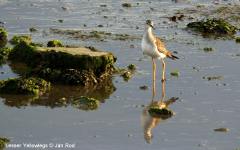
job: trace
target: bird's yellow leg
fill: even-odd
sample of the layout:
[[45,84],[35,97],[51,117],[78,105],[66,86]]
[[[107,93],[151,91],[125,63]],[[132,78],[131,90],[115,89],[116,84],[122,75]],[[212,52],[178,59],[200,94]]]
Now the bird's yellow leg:
[[153,102],[156,94],[155,87],[155,81],[153,81],[153,93],[152,102]]
[[165,80],[164,76],[165,74],[165,63],[163,59],[161,59],[163,63],[163,67],[162,78],[162,82],[166,81]]
[[152,58],[153,64],[153,81],[155,81],[155,76],[156,70],[156,66],[154,58]]

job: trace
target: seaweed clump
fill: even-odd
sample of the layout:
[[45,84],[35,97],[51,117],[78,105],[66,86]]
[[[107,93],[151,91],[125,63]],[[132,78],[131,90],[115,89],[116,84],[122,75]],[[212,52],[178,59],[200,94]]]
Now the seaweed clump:
[[135,65],[131,63],[132,64],[128,65],[128,69],[131,70],[136,70],[137,69],[136,65]]
[[37,31],[36,27],[32,27],[28,30],[31,32],[33,32]]
[[236,37],[235,39],[236,43],[240,43],[240,37]]
[[0,41],[5,40],[8,36],[7,32],[2,28],[0,28]]
[[6,31],[4,29],[0,28],[0,48],[5,46],[6,45],[8,40],[7,39],[8,35]]
[[178,78],[179,72],[180,71],[173,72],[175,71],[171,71],[170,75],[171,73],[171,76],[177,76]]
[[0,48],[0,63],[2,61],[6,61],[10,52],[12,49],[11,47],[2,47],[4,48]]
[[204,47],[204,51],[207,52],[215,50],[211,47]]
[[231,35],[236,33],[239,28],[230,24],[223,18],[211,18],[213,19],[207,18],[209,19],[204,19],[200,21],[194,22],[189,22],[191,23],[187,24],[187,27],[192,28],[198,29],[197,30],[197,31],[205,33],[222,34],[227,34]]
[[211,80],[224,78],[224,76],[213,76],[205,77],[205,76],[201,78],[206,79],[208,79],[208,81]]
[[12,45],[16,45],[20,43],[22,41],[26,41],[24,42],[30,43],[31,41],[31,37],[26,35],[22,35],[20,36],[15,36],[9,41]]
[[48,82],[40,78],[26,78],[28,79],[20,78],[11,78],[7,80],[1,80],[0,83],[0,93],[13,94],[25,94],[29,95],[34,94],[38,94],[36,95],[42,94],[47,91],[50,87],[50,82]]
[[64,46],[61,41],[57,40],[49,40],[47,44],[47,47],[64,47]]
[[125,7],[132,7],[132,4],[130,3],[123,3],[122,6]]
[[0,150],[4,149],[6,147],[6,143],[11,141],[9,140],[11,139],[5,138],[7,137],[3,137],[1,138],[0,139]]
[[[169,109],[165,108],[161,108],[154,106],[152,107],[148,110],[148,111],[150,115],[151,116],[155,118],[169,118],[169,116],[171,116],[175,113]],[[165,115],[167,116],[164,116]]]
[[71,105],[75,107],[76,108],[87,111],[92,110],[97,110],[98,108],[99,101],[97,99],[86,97],[88,96],[81,96],[71,102]]
[[228,130],[228,128],[215,128],[212,130],[222,132],[227,132]]

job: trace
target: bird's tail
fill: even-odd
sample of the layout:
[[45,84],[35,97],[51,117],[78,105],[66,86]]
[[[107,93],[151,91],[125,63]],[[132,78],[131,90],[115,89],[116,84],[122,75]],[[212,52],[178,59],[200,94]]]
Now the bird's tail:
[[172,57],[168,57],[174,60],[175,59],[179,59],[179,58],[173,55],[170,56]]
[[173,55],[171,56],[175,59],[179,59],[179,58]]

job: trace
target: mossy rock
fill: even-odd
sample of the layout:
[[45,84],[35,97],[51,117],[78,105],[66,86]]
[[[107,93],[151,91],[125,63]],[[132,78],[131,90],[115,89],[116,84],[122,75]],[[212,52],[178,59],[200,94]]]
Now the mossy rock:
[[28,30],[31,32],[33,32],[37,31],[37,28],[36,27],[32,27]]
[[8,35],[6,31],[4,29],[0,28],[0,48],[5,47],[8,41],[7,39]]
[[148,111],[151,117],[158,118],[167,119],[171,117],[172,115],[173,117],[174,112],[169,109],[165,108],[161,108],[154,106],[152,107],[148,110]]
[[30,43],[31,41],[31,37],[26,35],[22,35],[20,36],[15,36],[9,41],[12,45],[16,45],[20,43],[22,41],[26,41],[24,42]]
[[25,41],[21,41],[20,43],[13,47],[12,51],[9,54],[9,60],[16,61],[24,62],[28,64],[32,61],[32,56],[34,55],[38,55],[34,57],[35,60],[37,56],[41,58],[40,52],[39,54],[36,47],[37,46],[33,46],[29,44]]
[[53,48],[45,47],[39,47],[33,46],[25,42],[21,42],[13,48],[9,55],[9,60],[15,61],[19,61],[27,63],[28,67],[28,73],[27,71],[28,76],[35,76],[40,77],[49,81],[65,81],[70,83],[86,85],[88,83],[98,83],[101,79],[105,78],[109,75],[113,74],[114,69],[113,64],[116,60],[116,58],[113,54],[100,51],[92,47],[91,48],[81,47],[74,48],[62,47],[51,47]]
[[11,141],[9,140],[11,139],[5,138],[7,137],[3,137],[1,138],[0,139],[0,150],[4,149],[6,147],[6,143]]
[[3,61],[7,60],[7,58],[9,54],[12,49],[11,47],[2,47],[4,48],[0,48],[0,62]]
[[5,40],[8,36],[7,32],[4,30],[6,29],[0,28],[0,41]]
[[132,4],[130,3],[123,3],[122,6],[125,7],[132,7]]
[[83,110],[89,111],[90,110],[96,110],[98,109],[99,101],[93,98],[90,98],[86,96],[80,96],[80,97],[72,101],[71,104],[73,106],[76,108]]
[[49,40],[47,44],[47,47],[64,47],[64,46],[61,41],[57,40]]
[[227,34],[231,35],[236,33],[239,28],[230,24],[223,18],[212,18],[214,19],[207,18],[209,19],[204,19],[200,21],[196,22],[191,22],[186,26],[190,28],[194,28],[198,31],[205,33],[223,34]]
[[133,64],[131,63],[128,67],[129,70],[136,70],[138,68]]
[[7,80],[1,80],[0,83],[0,93],[15,94],[30,94],[28,95],[35,94],[42,94],[48,90],[49,90],[50,86],[50,82],[48,82],[40,78],[26,78],[28,79],[20,78],[10,78]]

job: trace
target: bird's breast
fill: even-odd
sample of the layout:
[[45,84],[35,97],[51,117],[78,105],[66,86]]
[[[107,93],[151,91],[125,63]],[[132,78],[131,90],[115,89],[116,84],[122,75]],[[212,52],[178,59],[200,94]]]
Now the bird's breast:
[[144,37],[142,40],[141,46],[142,44],[142,49],[144,53],[154,58],[158,58],[160,59],[165,57],[167,56],[159,52],[156,45],[154,41],[151,42],[149,41],[144,40]]

